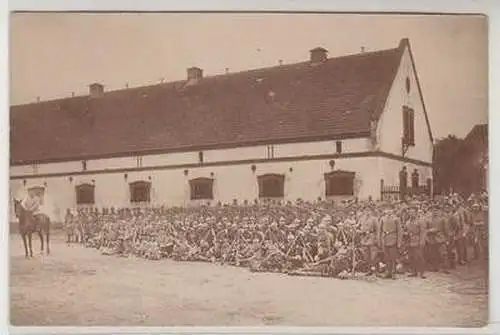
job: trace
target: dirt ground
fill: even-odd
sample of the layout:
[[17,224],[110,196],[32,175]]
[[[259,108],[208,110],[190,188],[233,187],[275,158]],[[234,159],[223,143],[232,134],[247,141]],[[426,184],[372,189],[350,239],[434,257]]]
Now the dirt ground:
[[446,274],[430,273],[425,280],[400,276],[394,281],[381,279],[345,280],[328,278],[294,277],[278,274],[252,273],[246,269],[202,263],[184,263],[167,260],[157,261],[101,255],[97,250],[74,245],[68,247],[59,235],[53,243],[51,256],[39,256],[39,240],[34,240],[37,256],[26,261],[19,235],[12,235],[10,241],[11,262],[10,291],[11,298],[10,317],[12,326],[44,325],[49,326],[257,326],[270,325],[293,326],[419,326],[474,327],[486,325],[488,318],[487,274],[486,265],[477,263]]

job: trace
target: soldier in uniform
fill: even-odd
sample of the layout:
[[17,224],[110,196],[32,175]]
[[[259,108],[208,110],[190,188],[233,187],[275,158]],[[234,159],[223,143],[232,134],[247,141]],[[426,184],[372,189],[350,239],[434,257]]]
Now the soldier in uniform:
[[482,256],[486,259],[488,255],[488,249],[487,251],[485,240],[487,239],[486,232],[485,216],[483,210],[482,212],[481,207],[476,201],[472,206],[472,216],[471,214],[473,240],[474,250],[474,258],[477,260]]
[[66,235],[67,239],[66,241],[68,245],[70,242],[71,244],[74,233],[74,227],[73,229],[75,219],[69,208],[68,207],[65,217],[64,222],[66,230]]
[[443,217],[444,236],[445,240],[444,246],[445,246],[444,250],[445,260],[444,265],[446,269],[454,269],[456,266],[456,260],[455,249],[456,245],[455,240],[457,233],[458,224],[454,215],[454,211],[453,206],[447,205],[444,210]]
[[429,257],[428,261],[432,271],[436,272],[442,269],[447,272],[444,268],[443,248],[445,247],[446,238],[445,237],[445,225],[442,213],[440,212],[438,207],[434,206],[432,210],[432,215],[427,232],[428,257]]
[[395,214],[393,208],[389,207],[385,209],[385,210],[380,222],[380,238],[381,244],[384,254],[384,259],[387,265],[387,270],[385,278],[394,279],[394,276],[396,268],[396,264],[399,254],[399,248],[402,243],[403,231],[400,219]]
[[334,241],[334,237],[332,233],[327,229],[332,225],[332,220],[330,216],[326,215],[321,221],[318,227],[318,239],[317,237],[318,252],[316,256],[317,261],[324,259],[330,256],[333,248]]
[[379,265],[380,259],[380,229],[379,222],[374,214],[373,207],[368,207],[366,214],[360,219],[362,236],[361,243],[363,247],[366,256],[366,260],[368,267],[368,276],[378,272]]
[[455,242],[457,251],[457,260],[458,264],[462,265],[466,264],[467,260],[467,239],[469,228],[468,216],[463,205],[459,205],[457,209],[454,214],[457,225],[457,231],[456,238]]
[[33,215],[37,215],[40,211],[41,207],[41,200],[35,188],[30,188],[32,189],[29,189],[27,194],[25,198],[22,200],[21,204],[25,210],[29,212]]
[[407,224],[407,230],[409,238],[409,251],[410,267],[411,271],[410,276],[415,277],[418,275],[422,278],[425,278],[424,273],[424,247],[425,247],[428,222],[427,218],[423,214],[423,210],[417,211],[417,207],[413,206],[409,208]]

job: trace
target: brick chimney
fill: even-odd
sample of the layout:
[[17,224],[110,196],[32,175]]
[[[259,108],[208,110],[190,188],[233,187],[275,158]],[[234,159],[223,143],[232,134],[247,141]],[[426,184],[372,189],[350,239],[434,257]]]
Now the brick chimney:
[[317,47],[311,50],[310,51],[310,62],[313,64],[320,64],[327,60],[328,56],[327,57],[328,52],[329,51],[321,47]]
[[194,81],[198,81],[202,79],[203,75],[203,70],[197,67],[192,67],[187,69],[187,80],[191,82]]
[[96,98],[100,97],[104,95],[104,85],[103,85],[99,83],[94,83],[89,85],[89,94],[91,98]]

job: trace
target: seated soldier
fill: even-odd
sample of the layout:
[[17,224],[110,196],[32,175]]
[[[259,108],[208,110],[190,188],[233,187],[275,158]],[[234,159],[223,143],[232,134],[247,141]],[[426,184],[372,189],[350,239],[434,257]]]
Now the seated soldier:
[[37,192],[33,189],[29,189],[27,194],[26,197],[22,200],[21,204],[24,209],[32,215],[35,216],[41,214],[41,200],[36,193]]

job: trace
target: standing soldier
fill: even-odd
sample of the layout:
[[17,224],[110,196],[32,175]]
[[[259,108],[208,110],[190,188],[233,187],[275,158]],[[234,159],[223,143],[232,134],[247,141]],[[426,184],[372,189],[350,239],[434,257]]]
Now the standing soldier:
[[481,209],[481,206],[477,202],[472,205],[472,222],[474,253],[474,257],[477,261],[482,255],[485,259],[488,255],[488,251],[486,247],[485,239],[487,238],[485,228],[486,227],[485,222],[485,217],[484,213]]
[[66,241],[68,245],[72,242],[72,238],[74,234],[73,227],[74,223],[74,219],[73,214],[72,214],[70,209],[68,208],[66,212],[65,218],[64,221],[66,231],[67,241]]
[[367,212],[364,216],[360,219],[362,236],[361,244],[363,247],[369,269],[367,274],[370,275],[378,273],[379,264],[380,258],[379,256],[380,252],[380,229],[379,222],[374,214],[374,211],[372,207],[368,207]]
[[429,223],[429,228],[427,232],[427,242],[429,250],[428,259],[432,271],[436,272],[443,268],[445,273],[447,272],[444,268],[443,249],[446,241],[445,234],[445,226],[442,214],[436,205],[432,210],[432,217]]
[[408,214],[407,229],[409,237],[409,249],[410,267],[411,271],[410,276],[415,277],[418,275],[422,278],[425,278],[424,273],[424,249],[426,241],[426,234],[429,223],[422,210],[418,210],[418,213],[416,207],[411,207]]
[[468,218],[464,208],[463,204],[460,204],[457,209],[454,215],[458,226],[457,229],[456,241],[457,257],[457,261],[459,265],[464,265],[467,261],[467,237],[469,224],[468,223]]
[[446,269],[455,269],[456,265],[456,260],[455,249],[456,245],[455,240],[457,233],[458,224],[454,216],[454,210],[451,205],[447,205],[444,210],[443,217],[444,236],[445,240],[444,247],[445,260],[444,265]]
[[380,239],[384,254],[384,259],[387,265],[387,272],[385,278],[394,279],[394,276],[396,268],[396,263],[399,253],[399,247],[401,246],[403,233],[401,222],[398,216],[395,215],[393,208],[387,208],[384,212],[384,214],[380,222]]

